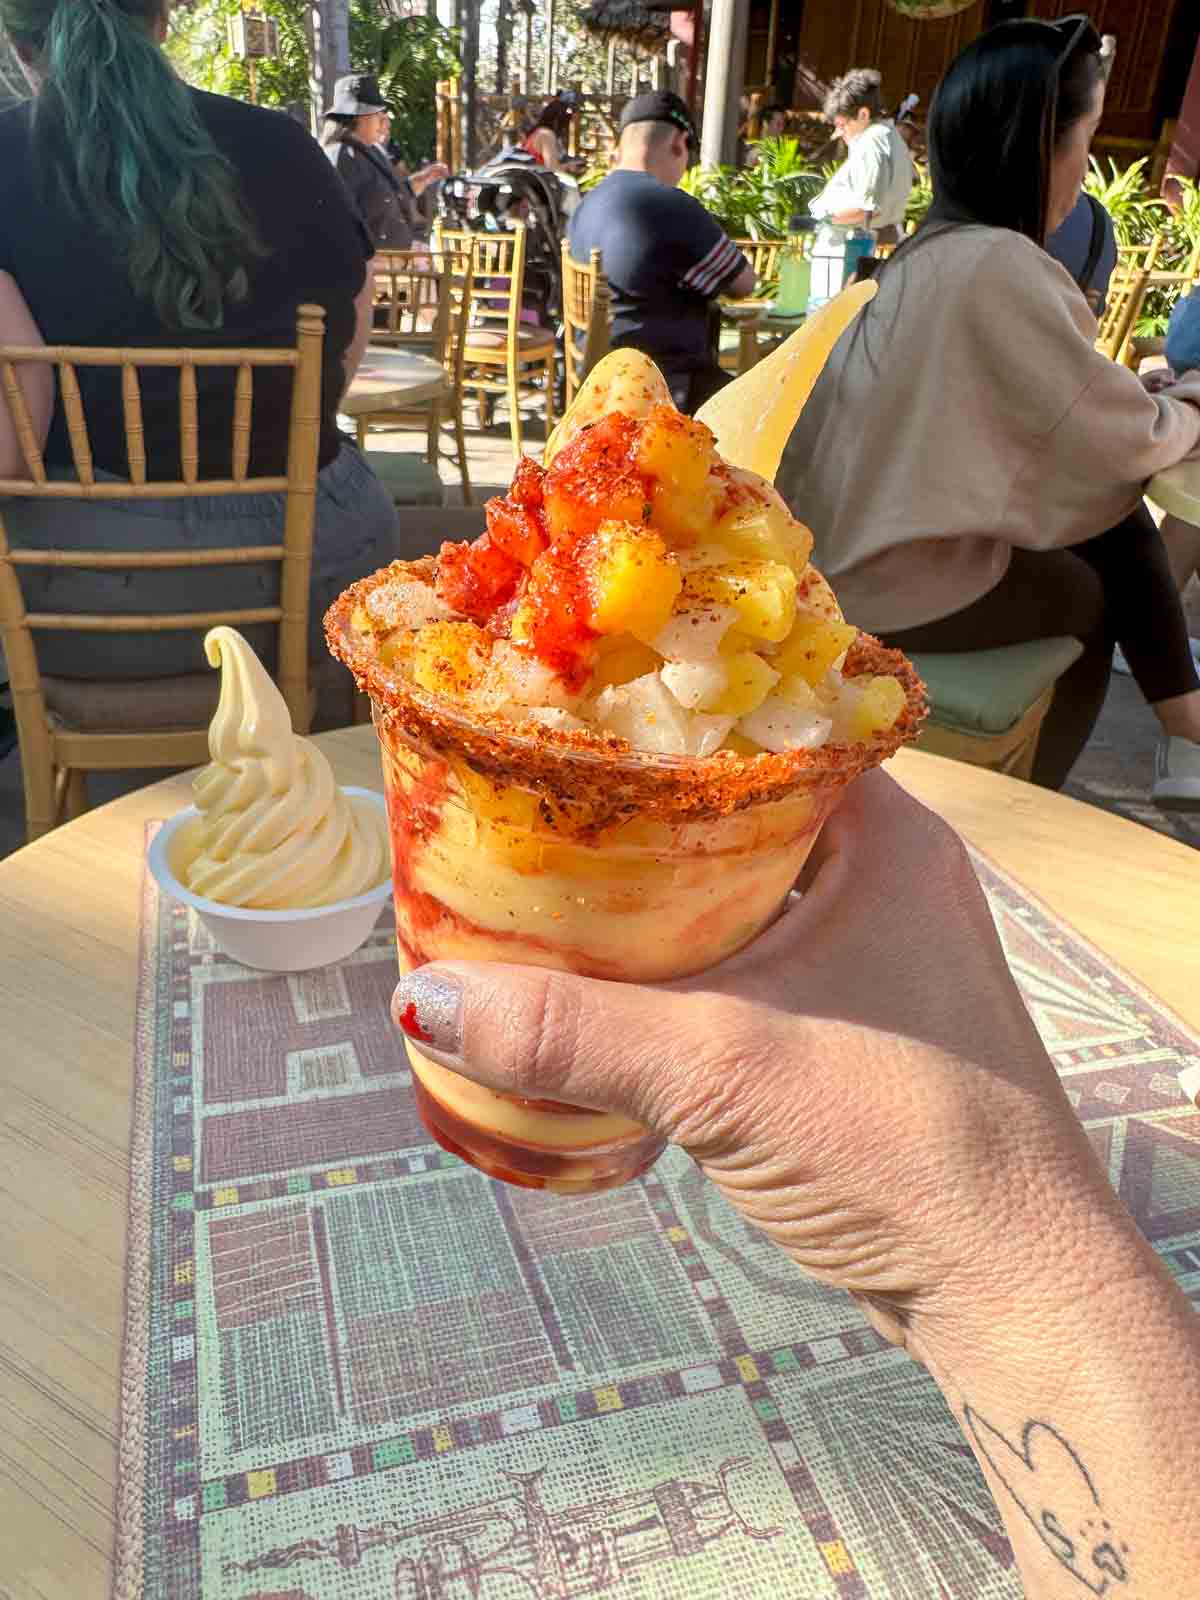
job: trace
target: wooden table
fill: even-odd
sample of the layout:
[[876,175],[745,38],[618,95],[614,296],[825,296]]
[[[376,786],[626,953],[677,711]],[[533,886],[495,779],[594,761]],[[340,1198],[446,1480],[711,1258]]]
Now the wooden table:
[[338,409],[344,414],[355,417],[379,412],[398,411],[438,397],[445,392],[447,380],[442,366],[429,356],[398,348],[368,345],[357,373]]
[[1146,489],[1146,495],[1164,511],[1194,525],[1200,526],[1200,460],[1189,460],[1168,469],[1151,479]]
[[[4,1033],[0,1053],[0,1186],[0,1431],[0,1594],[7,1600],[107,1600],[113,1533],[113,1510],[138,925],[144,823],[170,815],[190,800],[187,778],[181,775],[100,808],[0,862],[0,1002]],[[1163,836],[1051,792],[919,752],[904,751],[891,766],[895,776],[1192,1024],[1200,1024],[1196,939],[1200,854]],[[320,737],[342,782],[381,785],[373,730],[358,727]]]

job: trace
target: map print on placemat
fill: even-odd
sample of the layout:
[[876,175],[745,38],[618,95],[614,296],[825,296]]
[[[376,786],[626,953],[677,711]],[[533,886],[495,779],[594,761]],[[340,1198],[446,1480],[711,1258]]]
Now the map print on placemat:
[[[158,900],[147,878],[134,1153],[127,1350],[124,1385],[117,1593],[175,1600],[550,1600],[589,1595],[690,1600],[1013,1600],[1021,1591],[996,1511],[954,1421],[927,1375],[868,1328],[849,1298],[807,1282],[720,1199],[683,1154],[671,1148],[644,1180],[604,1196],[566,1200],[496,1184],[437,1149],[421,1129],[387,1006],[396,968],[388,924],[340,967],[285,978],[254,973],[225,959],[184,909]],[[985,860],[976,860],[1011,966],[1110,1179],[1188,1293],[1200,1298],[1200,1119],[1177,1088],[1177,1070],[1200,1057],[1200,1042]]]

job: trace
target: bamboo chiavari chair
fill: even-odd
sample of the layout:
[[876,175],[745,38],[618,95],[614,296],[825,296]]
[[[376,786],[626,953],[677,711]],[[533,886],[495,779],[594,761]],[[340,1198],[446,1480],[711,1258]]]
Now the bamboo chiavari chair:
[[372,342],[412,349],[428,355],[442,366],[446,381],[442,393],[429,401],[398,411],[382,411],[359,415],[356,420],[357,442],[364,448],[370,425],[401,427],[427,423],[426,461],[436,469],[439,462],[442,424],[448,418],[453,425],[464,505],[473,504],[463,422],[463,379],[473,276],[471,251],[448,250],[436,252],[380,252],[373,260],[381,265],[376,274],[375,305],[387,325],[373,329]]
[[563,340],[566,402],[569,407],[579,388],[595,364],[609,351],[611,340],[611,303],[608,285],[603,272],[601,250],[593,247],[588,265],[582,266],[571,259],[568,242],[564,241],[562,247],[563,317]]
[[[556,351],[553,332],[521,323],[527,230],[518,222],[511,231],[490,233],[434,228],[433,249],[470,250],[472,262],[471,314],[464,353],[463,391],[479,395],[483,411],[490,396],[507,396],[514,455],[519,457],[523,449],[520,409],[521,399],[541,398],[544,404],[547,439],[553,427]],[[543,390],[540,398],[532,380],[542,378]]]
[[1114,361],[1122,360],[1147,294],[1150,275],[1146,270],[1140,269],[1132,272],[1114,273],[1110,282],[1106,303],[1099,324],[1095,344],[1097,349]]
[[753,366],[760,357],[758,323],[778,282],[780,257],[785,241],[735,238],[733,242],[752,267],[756,278],[756,294],[744,297],[722,296],[719,301],[723,331],[733,327],[737,333],[736,347],[722,339],[718,358],[720,366],[726,370],[741,373]]
[[[27,475],[0,480],[0,497],[93,501],[178,499],[229,494],[281,494],[286,498],[281,543],[264,546],[125,551],[12,548],[0,513],[0,630],[8,663],[23,768],[27,833],[31,840],[87,809],[86,774],[93,771],[193,765],[208,759],[207,726],[216,699],[216,676],[96,683],[43,677],[33,636],[43,631],[79,631],[95,635],[205,629],[217,625],[277,624],[279,641],[277,679],[297,732],[307,732],[311,718],[308,652],[309,590],[320,430],[324,310],[315,306],[299,308],[295,348],[217,349],[109,349],[57,346],[0,348],[0,389],[11,413]],[[18,568],[138,571],[275,563],[281,564],[279,604],[205,611],[110,614],[30,612],[26,609]],[[119,368],[130,481],[97,480],[76,370],[97,367]],[[249,473],[255,369],[282,367],[294,371],[286,476],[256,476]],[[170,367],[179,369],[181,478],[148,480],[139,368]],[[227,479],[200,478],[197,368],[236,368],[232,431],[232,475]],[[24,363],[54,366],[76,475],[66,482],[48,474],[17,372]],[[193,717],[179,714],[190,703]]]

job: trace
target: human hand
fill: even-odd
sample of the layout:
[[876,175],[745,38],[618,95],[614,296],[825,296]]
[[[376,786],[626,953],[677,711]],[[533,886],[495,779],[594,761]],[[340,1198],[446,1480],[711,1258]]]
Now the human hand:
[[[853,783],[813,851],[803,889],[771,929],[740,954],[696,978],[657,987],[618,984],[530,967],[440,961],[400,981],[392,1005],[396,1018],[415,999],[422,1015],[459,1016],[435,1041],[460,1050],[421,1046],[434,1059],[496,1089],[620,1112],[646,1123],[687,1150],[732,1203],[814,1277],[859,1294],[877,1327],[920,1355],[923,1323],[1010,1297],[1014,1251],[1023,1251],[1034,1273],[1046,1230],[1106,1188],[1013,983],[965,849],[947,827],[881,774],[872,772]],[[444,985],[432,1010],[430,984]]]
[[1140,379],[1147,392],[1152,395],[1157,394],[1173,386],[1177,381],[1176,375],[1172,369],[1168,367],[1154,369],[1140,375]]

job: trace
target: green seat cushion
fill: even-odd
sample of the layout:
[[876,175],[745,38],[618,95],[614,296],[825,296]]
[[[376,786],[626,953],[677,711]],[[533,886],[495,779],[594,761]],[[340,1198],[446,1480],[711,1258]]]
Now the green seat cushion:
[[1057,637],[996,649],[962,653],[913,653],[910,657],[929,690],[932,723],[957,731],[982,735],[1002,734],[1014,725],[1036,701],[1082,654],[1082,644],[1072,637]]
[[436,469],[417,454],[370,449],[363,451],[367,461],[397,506],[442,506],[444,494],[443,485]]

